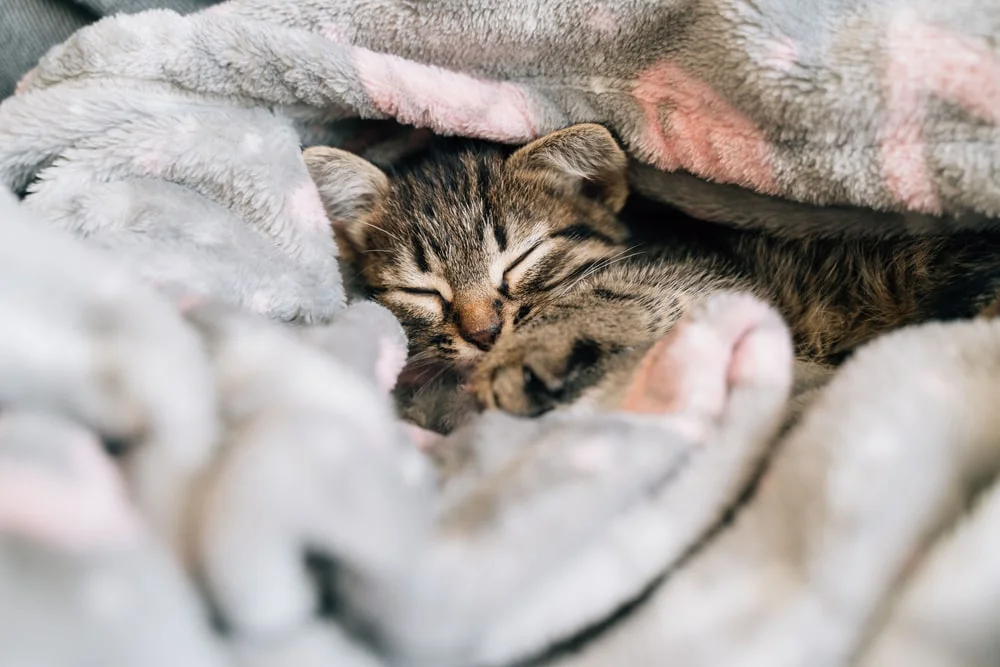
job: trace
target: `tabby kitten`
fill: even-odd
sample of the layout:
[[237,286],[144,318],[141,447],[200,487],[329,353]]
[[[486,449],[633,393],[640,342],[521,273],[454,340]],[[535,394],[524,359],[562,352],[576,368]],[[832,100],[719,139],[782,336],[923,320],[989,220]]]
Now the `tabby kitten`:
[[[773,304],[786,317],[800,358],[834,364],[860,344],[887,330],[926,320],[974,316],[993,303],[1000,286],[1000,237],[979,235],[887,240],[793,240],[703,223],[675,224],[634,200],[627,209],[627,158],[607,129],[585,123],[549,135],[516,150],[474,141],[453,141],[384,172],[353,154],[329,148],[311,148],[304,153],[344,251],[370,295],[395,313],[407,331],[415,363],[443,362],[462,375],[482,406],[532,416],[577,399],[615,367],[629,363],[669,329],[694,303],[719,290],[746,290]],[[642,235],[643,222],[654,234]]]

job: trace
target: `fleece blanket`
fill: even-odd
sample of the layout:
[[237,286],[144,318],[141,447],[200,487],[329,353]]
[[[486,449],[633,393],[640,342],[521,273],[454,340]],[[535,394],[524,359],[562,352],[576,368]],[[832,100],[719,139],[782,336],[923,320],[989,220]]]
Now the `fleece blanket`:
[[25,207],[0,201],[0,304],[5,320],[0,342],[0,664],[288,667],[713,665],[985,666],[1000,657],[1000,579],[995,556],[1000,519],[996,474],[1000,467],[1000,321],[920,326],[885,337],[862,350],[827,385],[811,389],[793,426],[783,428],[793,382],[788,331],[772,309],[748,296],[721,294],[706,302],[649,352],[635,372],[619,410],[609,413],[552,413],[535,421],[489,412],[443,440],[396,422],[386,393],[402,365],[405,340],[390,313],[368,302],[338,310],[330,323],[289,327],[205,298],[176,300],[145,285],[111,255],[31,218]]
[[996,8],[986,3],[708,2],[415,3],[236,0],[203,14],[148,13],[100,21],[51,51],[0,107],[0,182],[24,197],[0,199],[0,664],[412,667],[658,665],[988,665],[1000,660],[1000,575],[994,554],[998,523],[1000,322],[987,320],[912,328],[878,340],[857,354],[829,383],[802,394],[794,382],[788,332],[769,307],[741,295],[720,295],[698,309],[639,363],[615,412],[553,413],[535,421],[488,413],[444,439],[395,420],[388,394],[402,365],[406,341],[386,310],[347,300],[325,214],[300,156],[300,144],[333,143],[388,162],[426,137],[392,123],[517,143],[577,121],[600,121],[616,132],[635,159],[634,186],[704,218],[770,227],[785,233],[932,232],[989,226],[996,215]]
[[[344,131],[324,127],[338,117],[389,118],[441,132],[519,143],[575,122],[596,121],[613,129],[642,167],[636,185],[699,216],[727,222],[768,225],[783,230],[936,230],[990,225],[1000,209],[997,168],[1000,61],[994,37],[1000,27],[1000,9],[988,2],[965,0],[947,6],[928,0],[898,2],[689,0],[597,0],[449,2],[232,0],[193,17],[157,12],[102,20],[52,50],[23,82],[0,116],[0,179],[20,190],[53,158],[72,148],[66,164],[79,169],[49,190],[59,192],[83,177],[97,182],[159,179],[180,184],[255,221],[275,219],[275,197],[291,198],[290,184],[255,164],[253,155],[290,160],[289,119],[295,119],[304,141],[345,142]],[[308,220],[316,202],[303,191],[287,213]],[[67,191],[56,199],[76,201]]]

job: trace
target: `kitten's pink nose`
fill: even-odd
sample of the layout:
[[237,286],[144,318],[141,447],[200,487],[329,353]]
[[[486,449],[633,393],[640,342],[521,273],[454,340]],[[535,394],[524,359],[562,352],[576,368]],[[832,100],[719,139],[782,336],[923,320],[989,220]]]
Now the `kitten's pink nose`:
[[462,332],[462,337],[484,351],[491,349],[497,338],[501,328],[498,317],[496,323],[487,328],[472,332]]
[[484,351],[489,350],[495,342],[502,328],[502,321],[499,315],[490,303],[483,304],[470,304],[457,307],[458,327],[462,338]]

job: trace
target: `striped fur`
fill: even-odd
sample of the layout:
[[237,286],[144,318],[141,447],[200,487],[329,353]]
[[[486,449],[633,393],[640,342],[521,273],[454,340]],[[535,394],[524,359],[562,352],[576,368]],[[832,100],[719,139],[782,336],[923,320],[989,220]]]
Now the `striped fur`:
[[[413,366],[444,364],[460,372],[481,404],[521,414],[536,414],[576,399],[660,338],[695,303],[720,290],[747,290],[774,304],[788,320],[800,357],[835,364],[858,345],[885,331],[926,320],[969,317],[993,306],[1000,276],[1000,237],[983,235],[869,240],[793,240],[698,222],[634,198],[624,209],[626,159],[608,132],[596,125],[580,125],[552,134],[518,150],[472,141],[449,141],[388,171],[388,185],[372,184],[377,194],[361,215],[337,223],[341,244],[371,295],[398,315],[410,337]],[[345,187],[329,175],[317,181],[330,210]],[[493,340],[469,336],[490,322],[499,328]]]

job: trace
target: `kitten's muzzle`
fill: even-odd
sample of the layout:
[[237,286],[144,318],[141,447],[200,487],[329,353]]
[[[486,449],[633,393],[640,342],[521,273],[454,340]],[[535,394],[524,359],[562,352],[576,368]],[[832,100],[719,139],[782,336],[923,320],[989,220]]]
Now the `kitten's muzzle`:
[[502,323],[497,316],[496,323],[491,323],[489,327],[475,331],[469,332],[461,330],[461,335],[463,339],[472,344],[483,351],[487,351],[492,348],[502,328]]
[[456,315],[459,332],[462,338],[482,351],[486,351],[492,348],[503,327],[503,322],[500,314],[492,303],[471,303],[456,308]]

